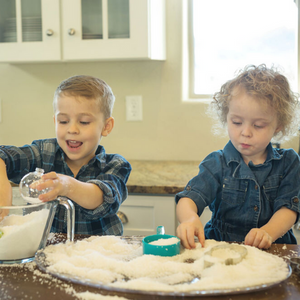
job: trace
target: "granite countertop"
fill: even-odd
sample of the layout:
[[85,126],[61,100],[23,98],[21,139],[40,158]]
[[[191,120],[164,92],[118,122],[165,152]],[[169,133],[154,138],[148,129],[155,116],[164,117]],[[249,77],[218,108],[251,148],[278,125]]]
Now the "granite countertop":
[[[200,161],[161,161],[139,160],[129,160],[132,167],[132,171],[127,182],[127,186],[129,194],[146,194],[169,195],[173,195],[183,190],[189,180],[198,174]],[[11,182],[12,187],[17,187],[18,185]]]
[[132,167],[132,171],[127,184],[129,194],[144,194],[173,195],[183,190],[189,180],[198,174],[199,161],[153,161],[129,160]]

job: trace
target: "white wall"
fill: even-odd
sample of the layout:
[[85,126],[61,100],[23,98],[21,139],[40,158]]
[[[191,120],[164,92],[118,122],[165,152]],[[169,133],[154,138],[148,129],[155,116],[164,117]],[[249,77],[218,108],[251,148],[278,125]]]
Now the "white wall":
[[[79,74],[94,75],[104,80],[111,86],[116,98],[116,102],[113,114],[116,120],[113,132],[101,141],[108,153],[120,153],[128,159],[155,160],[193,160],[200,161],[210,152],[224,147],[227,138],[214,137],[211,133],[211,121],[205,114],[206,105],[202,103],[182,103],[181,75],[182,63],[181,12],[182,14],[181,0],[166,0],[167,20],[167,60],[163,62],[159,61],[133,61],[74,63],[38,64],[0,64],[0,98],[2,102],[2,121],[0,125],[0,144],[11,144],[20,146],[36,139],[54,137],[52,102],[53,93],[60,82],[68,77]],[[143,122],[127,122],[125,118],[125,95],[143,95]],[[291,147],[298,151],[298,139],[295,139],[286,146]]]

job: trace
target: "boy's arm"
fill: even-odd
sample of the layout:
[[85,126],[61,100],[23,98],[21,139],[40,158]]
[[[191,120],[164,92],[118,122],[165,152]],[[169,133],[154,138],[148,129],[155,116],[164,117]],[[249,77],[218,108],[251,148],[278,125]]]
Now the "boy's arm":
[[43,201],[50,201],[57,198],[59,196],[64,196],[72,200],[82,207],[88,209],[94,209],[103,203],[103,191],[96,185],[92,183],[84,182],[78,180],[72,177],[66,175],[58,174],[54,172],[51,172],[44,175],[43,176],[45,183],[39,185],[37,188],[41,190],[45,188],[49,188],[50,190],[48,193],[40,195],[39,199]]
[[47,188],[51,189],[48,193],[40,197],[41,200],[48,201],[55,199],[58,196],[65,196],[71,199],[85,209],[95,211],[86,211],[86,213],[91,214],[91,217],[103,217],[106,215],[116,213],[120,205],[126,198],[128,193],[127,192],[126,184],[131,170],[131,166],[124,158],[115,155],[113,159],[105,166],[106,173],[101,173],[97,176],[88,178],[85,182],[66,175],[59,174],[52,172],[43,175],[44,183],[40,184],[37,188],[41,190]]
[[272,243],[282,236],[294,225],[297,218],[297,214],[296,212],[285,207],[283,207],[276,212],[275,212],[269,222],[260,228],[254,228],[249,232],[245,238],[245,244],[253,246],[260,248],[268,249]]
[[194,201],[189,198],[183,197],[185,198],[181,198],[177,204],[176,209],[177,217],[180,223],[181,223],[178,227],[176,231],[177,235],[181,240],[184,247],[188,249],[195,248],[194,236],[197,236],[202,246],[204,246],[205,237],[204,234],[203,226],[197,213],[198,209]]
[[11,185],[8,179],[6,171],[6,167],[5,163],[1,158],[0,160],[0,196],[1,194],[0,201],[0,206],[10,206],[12,203],[12,190]]

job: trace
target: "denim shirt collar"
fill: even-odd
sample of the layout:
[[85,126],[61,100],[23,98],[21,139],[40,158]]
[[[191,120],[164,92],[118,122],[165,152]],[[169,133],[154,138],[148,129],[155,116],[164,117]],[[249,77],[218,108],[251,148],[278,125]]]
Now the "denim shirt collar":
[[[229,167],[232,163],[236,163],[236,168],[233,174],[233,177],[244,178],[251,178],[255,179],[254,175],[253,174],[248,166],[244,161],[241,155],[236,149],[233,145],[231,141],[229,141],[224,148],[223,151],[226,165]],[[271,142],[267,147],[267,157],[265,162],[258,166],[265,166],[269,164],[272,160],[279,160],[283,157],[277,151],[277,150],[273,148]]]

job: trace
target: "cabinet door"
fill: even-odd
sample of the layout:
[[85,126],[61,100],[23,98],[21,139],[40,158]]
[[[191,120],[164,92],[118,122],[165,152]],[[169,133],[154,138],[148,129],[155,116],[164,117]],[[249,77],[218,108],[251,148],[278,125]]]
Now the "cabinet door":
[[[77,0],[62,0],[62,28],[63,50],[63,60],[90,60],[113,59],[165,59],[164,14],[164,0],[91,0],[87,1]],[[154,23],[154,15],[156,19]]]
[[56,61],[60,60],[60,39],[59,0],[0,0],[0,61],[5,62]]
[[123,225],[124,227],[124,231],[123,235],[151,235],[156,234],[156,230],[157,226],[165,226],[165,234],[175,235],[176,218],[175,217],[175,202],[173,196],[151,196],[129,195],[125,202],[121,206],[119,210],[121,212],[126,216],[127,223]]

